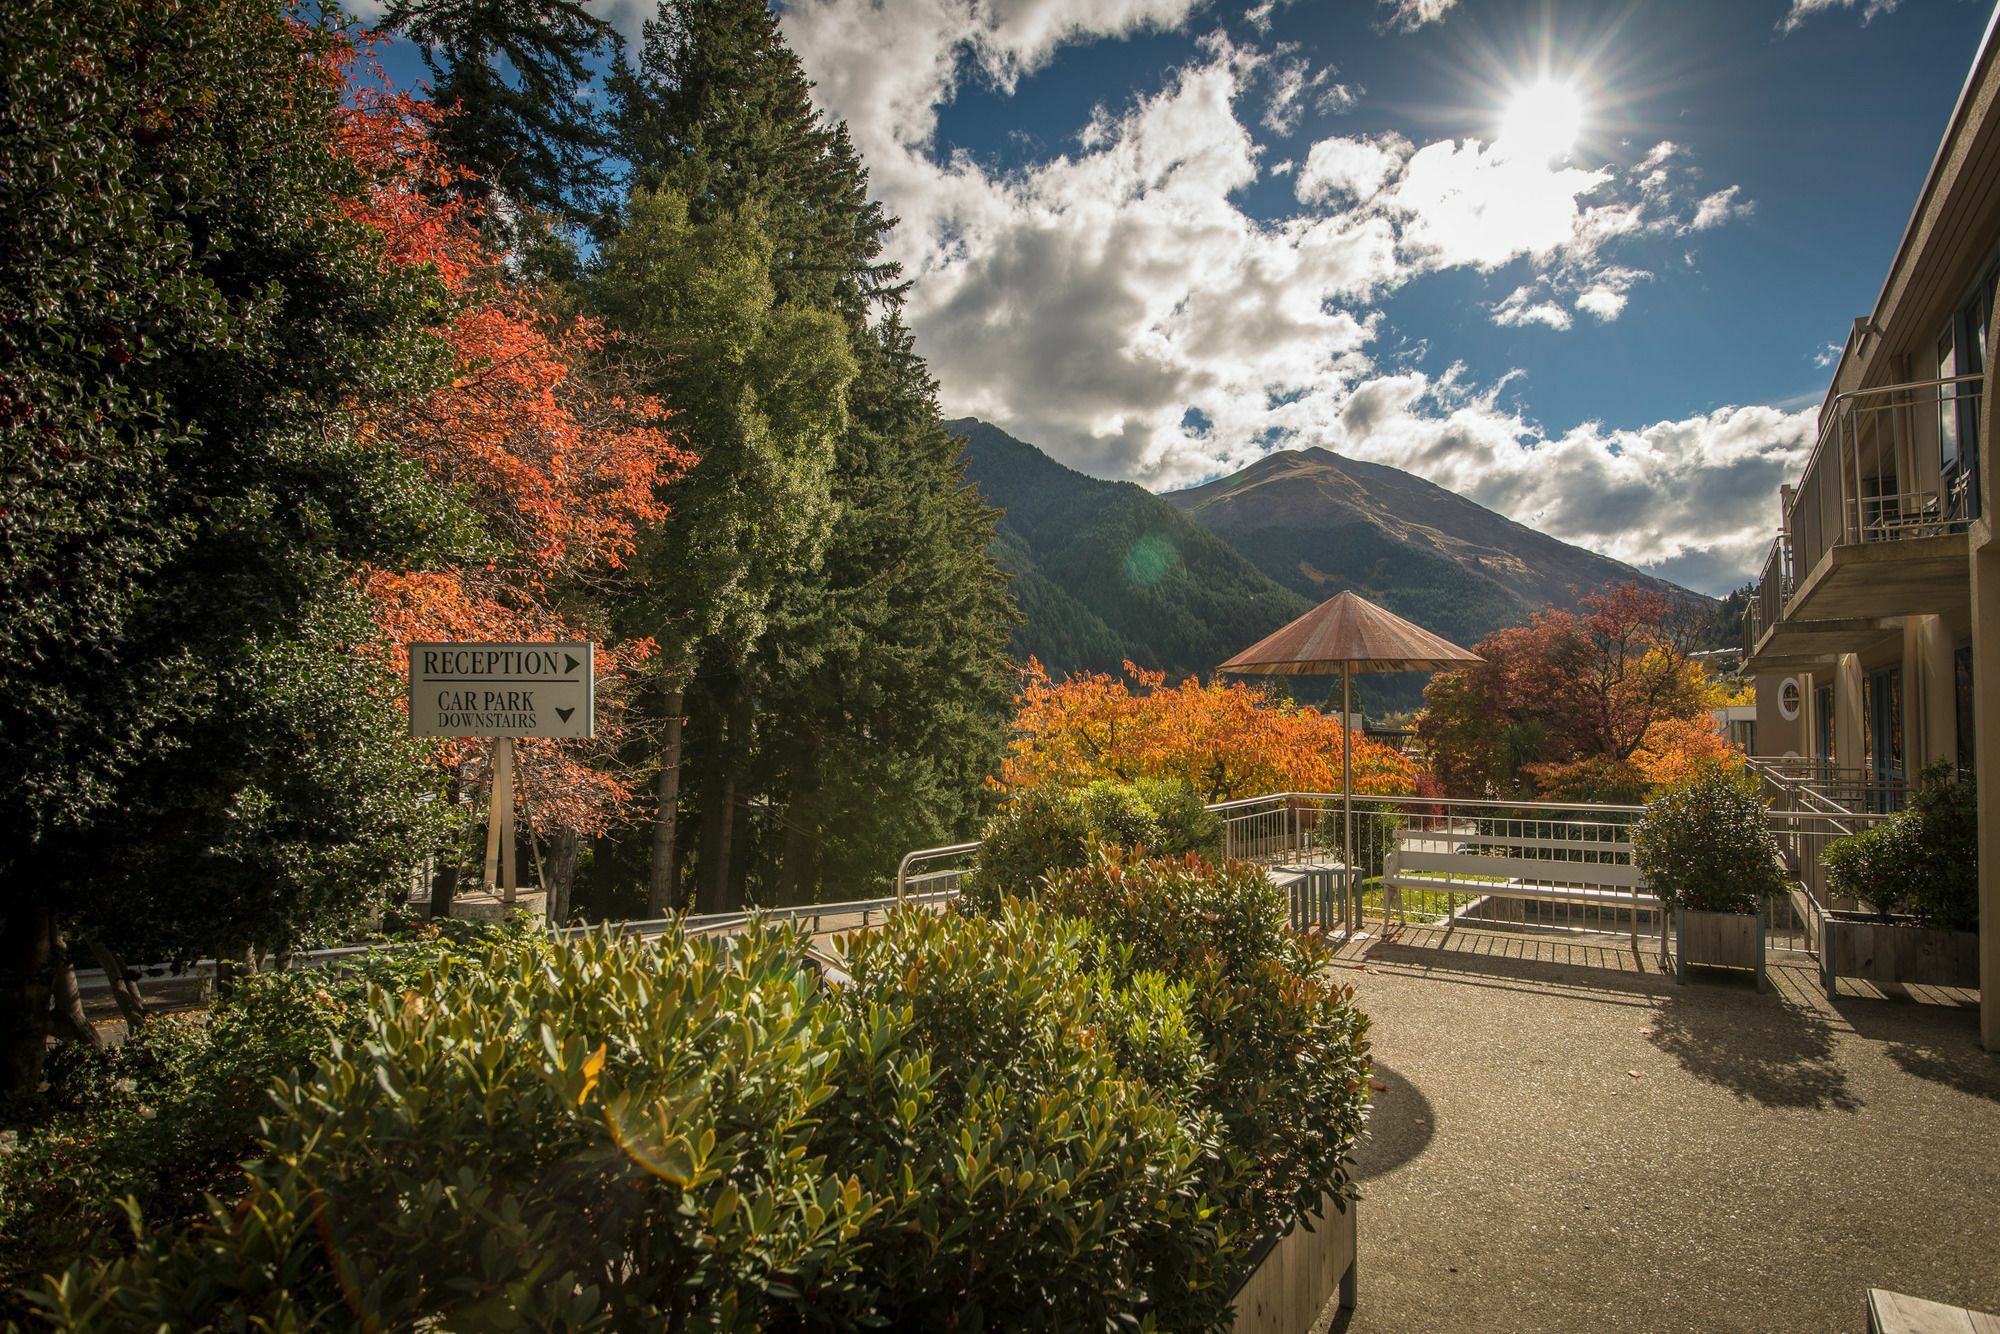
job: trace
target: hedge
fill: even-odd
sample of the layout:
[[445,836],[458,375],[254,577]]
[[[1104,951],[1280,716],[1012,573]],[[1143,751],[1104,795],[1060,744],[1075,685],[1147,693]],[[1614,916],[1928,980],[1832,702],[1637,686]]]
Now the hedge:
[[1130,784],[1101,780],[1079,788],[1045,785],[1016,791],[984,828],[978,861],[966,891],[973,904],[990,911],[1010,896],[1033,897],[1051,872],[1084,866],[1097,848],[1141,849],[1154,856],[1175,857],[1196,853],[1213,856],[1221,852],[1223,826],[1220,817],[1206,810],[1197,794],[1179,781],[1142,779]]
[[[1014,902],[990,918],[905,910],[848,942],[848,982],[828,985],[811,970],[801,932],[756,926],[729,942],[671,934],[660,941],[505,939],[370,992],[357,1039],[336,1041],[314,1068],[274,1079],[265,1142],[201,1227],[146,1230],[130,1255],[82,1262],[31,1295],[53,1326],[709,1328],[1221,1328],[1253,1242],[1346,1184],[1340,1164],[1360,1127],[1367,1077],[1365,1026],[1342,990],[1319,980],[1315,950],[1275,930],[1275,906],[1240,875],[1184,864],[1098,862],[1060,887],[1065,912]],[[1199,888],[1183,911],[1166,901]]]
[[1911,914],[1921,925],[1950,930],[1977,930],[1979,920],[1977,811],[1974,778],[1954,776],[1950,765],[1943,762],[1924,770],[1906,808],[1871,828],[1832,842],[1822,855],[1834,895],[1872,903],[1882,914]]

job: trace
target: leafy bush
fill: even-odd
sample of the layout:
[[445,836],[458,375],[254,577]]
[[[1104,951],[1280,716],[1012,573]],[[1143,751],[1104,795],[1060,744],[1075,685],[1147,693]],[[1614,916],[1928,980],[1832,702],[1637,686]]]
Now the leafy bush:
[[1164,857],[1220,853],[1223,824],[1186,785],[1174,780],[1141,779],[1132,784],[1100,780],[1076,789],[1048,784],[1016,791],[985,828],[977,867],[967,890],[972,901],[987,911],[995,910],[1008,897],[1032,897],[1049,873],[1085,865],[1096,846],[1139,849]]
[[1185,1014],[1205,1047],[1209,1073],[1198,1085],[1200,1099],[1221,1118],[1224,1145],[1239,1165],[1234,1175],[1217,1179],[1212,1188],[1233,1218],[1248,1219],[1259,1234],[1276,1233],[1301,1213],[1316,1208],[1323,1191],[1346,1193],[1346,1160],[1365,1120],[1368,1062],[1367,1021],[1353,1007],[1351,990],[1328,981],[1329,946],[1285,928],[1285,896],[1254,866],[1238,863],[1215,868],[1197,857],[1137,861],[1104,850],[1086,867],[1051,877],[1045,905],[1091,925],[1107,968],[1126,981],[1154,974],[1188,985]]
[[1976,790],[1971,776],[1954,780],[1950,765],[1940,763],[1924,771],[1906,809],[1879,825],[1833,842],[1822,855],[1834,895],[1873,903],[1882,914],[1908,913],[1925,926],[1954,930],[1976,930],[1978,923],[1978,852]]
[[1655,797],[1633,831],[1633,856],[1650,889],[1667,905],[1702,911],[1756,913],[1768,897],[1784,892],[1786,886],[1765,809],[1752,778],[1713,767]]
[[207,1014],[154,1017],[117,1047],[99,1052],[68,1043],[51,1055],[41,1105],[15,1108],[15,1147],[0,1157],[0,1292],[89,1256],[109,1254],[131,1240],[124,1199],[155,1223],[191,1220],[205,1214],[204,1195],[234,1196],[241,1188],[240,1161],[254,1151],[260,1118],[271,1109],[268,1092],[272,1079],[310,1068],[339,1041],[354,1041],[362,1032],[368,997],[375,988],[396,989],[481,936],[432,932],[402,950],[373,952],[346,966],[265,974],[243,980]]
[[246,1166],[239,1202],[214,1204],[204,1227],[148,1233],[127,1258],[80,1264],[35,1295],[52,1324],[190,1327],[605,1327],[1220,1328],[1251,1237],[1317,1203],[1359,1130],[1366,1085],[1364,1022],[1318,973],[1318,947],[1290,940],[1253,871],[1208,872],[1196,861],[1127,867],[1106,859],[1064,884],[1083,921],[1017,902],[990,919],[907,911],[849,942],[849,983],[830,989],[813,981],[799,931],[755,928],[734,940],[503,939],[471,958],[441,955],[368,995],[357,1036],[327,1048],[315,1070],[278,1079],[260,1157]]

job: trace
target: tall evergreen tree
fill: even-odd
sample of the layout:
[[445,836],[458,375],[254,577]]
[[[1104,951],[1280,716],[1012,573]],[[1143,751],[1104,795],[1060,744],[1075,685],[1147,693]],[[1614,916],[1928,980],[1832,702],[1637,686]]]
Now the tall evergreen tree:
[[644,591],[629,609],[630,630],[659,640],[656,677],[663,736],[649,908],[656,913],[676,906],[683,700],[699,669],[705,669],[710,690],[741,693],[743,666],[765,629],[775,589],[816,569],[835,513],[828,480],[836,441],[846,425],[846,391],[855,367],[844,322],[825,309],[776,303],[772,249],[758,205],[693,222],[685,198],[671,190],[639,190],[628,201],[623,228],[605,244],[591,288],[597,306],[660,366],[657,386],[678,406],[680,424],[701,460],[669,494],[675,521],[654,533],[638,559]]
[[[667,0],[647,30],[638,66],[613,85],[620,144],[643,201],[648,187],[672,189],[695,226],[754,215],[770,244],[769,297],[780,311],[820,311],[839,319],[859,365],[829,472],[831,527],[823,539],[824,562],[784,564],[756,638],[706,639],[686,699],[691,765],[678,803],[700,813],[697,857],[689,859],[664,772],[653,884],[669,886],[692,859],[705,907],[739,903],[753,882],[763,895],[811,896],[830,878],[850,887],[877,876],[897,848],[964,825],[998,749],[1008,673],[1000,653],[1010,615],[1002,577],[987,557],[993,517],[964,486],[956,443],[942,431],[930,381],[895,315],[903,293],[895,266],[881,259],[892,222],[868,196],[866,173],[843,127],[813,109],[810,84],[761,0]],[[605,273],[606,293],[628,281]],[[670,390],[684,407],[691,385]],[[694,427],[706,468],[712,456]]]
[[403,33],[420,48],[433,80],[433,101],[452,110],[439,135],[448,153],[471,172],[465,187],[482,198],[497,192],[510,203],[576,223],[597,221],[608,201],[609,175],[604,158],[612,136],[586,94],[602,66],[608,71],[618,65],[622,44],[613,25],[588,11],[583,0],[393,0],[381,20],[384,29]]
[[773,280],[777,299],[787,304],[836,308],[856,326],[869,320],[875,301],[900,296],[899,267],[880,258],[893,221],[867,193],[867,175],[843,123],[830,123],[811,106],[811,82],[780,34],[777,16],[757,0],[663,0],[656,18],[647,22],[636,69],[621,70],[611,83],[619,153],[629,162],[635,189],[670,187],[687,199],[696,221],[760,205],[774,246]]

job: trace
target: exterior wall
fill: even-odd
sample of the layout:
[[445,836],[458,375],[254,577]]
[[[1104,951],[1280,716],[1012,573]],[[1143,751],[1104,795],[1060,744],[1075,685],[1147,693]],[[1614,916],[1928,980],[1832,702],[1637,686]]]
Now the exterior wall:
[[[1777,758],[1808,757],[1810,740],[1807,724],[1809,705],[1809,676],[1794,672],[1774,672],[1756,675],[1755,738],[1754,754]],[[1788,712],[1785,686],[1789,681],[1797,692],[1796,700]]]

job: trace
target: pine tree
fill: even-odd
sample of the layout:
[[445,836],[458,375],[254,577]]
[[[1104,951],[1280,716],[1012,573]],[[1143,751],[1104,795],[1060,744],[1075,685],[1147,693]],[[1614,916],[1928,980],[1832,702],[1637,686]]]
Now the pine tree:
[[434,82],[432,100],[451,111],[440,133],[450,157],[470,172],[463,187],[482,199],[496,192],[512,205],[580,224],[600,219],[610,182],[604,154],[611,145],[610,132],[590,106],[585,92],[597,76],[596,66],[617,67],[623,45],[611,23],[589,12],[583,0],[394,0],[380,21],[383,30],[401,32],[420,47]]
[[634,189],[672,188],[685,198],[697,222],[759,205],[775,247],[773,277],[776,298],[789,305],[832,307],[857,326],[868,319],[872,302],[901,294],[898,266],[880,259],[892,221],[867,194],[866,173],[843,124],[830,124],[811,106],[811,86],[795,54],[783,43],[776,16],[758,0],[663,0],[656,18],[647,22],[637,69],[621,71],[611,84],[619,148],[631,166]]
[[829,487],[835,442],[846,425],[846,391],[855,369],[844,322],[828,311],[776,303],[772,249],[758,205],[695,223],[684,198],[670,190],[638,190],[628,202],[623,227],[604,247],[590,290],[598,308],[660,367],[655,385],[680,411],[679,423],[701,461],[669,494],[675,521],[653,533],[637,560],[644,591],[627,609],[628,629],[659,641],[656,688],[663,734],[650,911],[675,907],[683,699],[704,661],[710,691],[724,682],[740,693],[741,670],[766,627],[774,590],[818,566],[835,510]]
[[[674,793],[701,817],[691,859],[664,778],[654,865],[656,894],[692,862],[704,907],[739,903],[753,883],[763,895],[812,896],[830,881],[850,888],[882,875],[897,849],[965,826],[998,753],[1009,673],[1000,654],[1011,615],[1003,577],[987,557],[994,518],[964,485],[957,442],[942,431],[930,381],[895,315],[902,295],[895,266],[881,259],[892,221],[868,195],[866,173],[843,127],[813,109],[810,83],[760,0],[668,0],[648,27],[638,67],[613,85],[620,140],[643,206],[648,187],[672,190],[695,227],[753,216],[770,245],[769,297],[778,311],[835,316],[858,363],[828,474],[831,526],[814,561],[783,561],[769,582],[757,635],[705,638],[687,694],[668,694],[662,706],[688,715],[686,785]],[[606,292],[631,281],[604,274]],[[686,408],[687,386],[669,393]],[[694,444],[713,462],[695,425]]]

